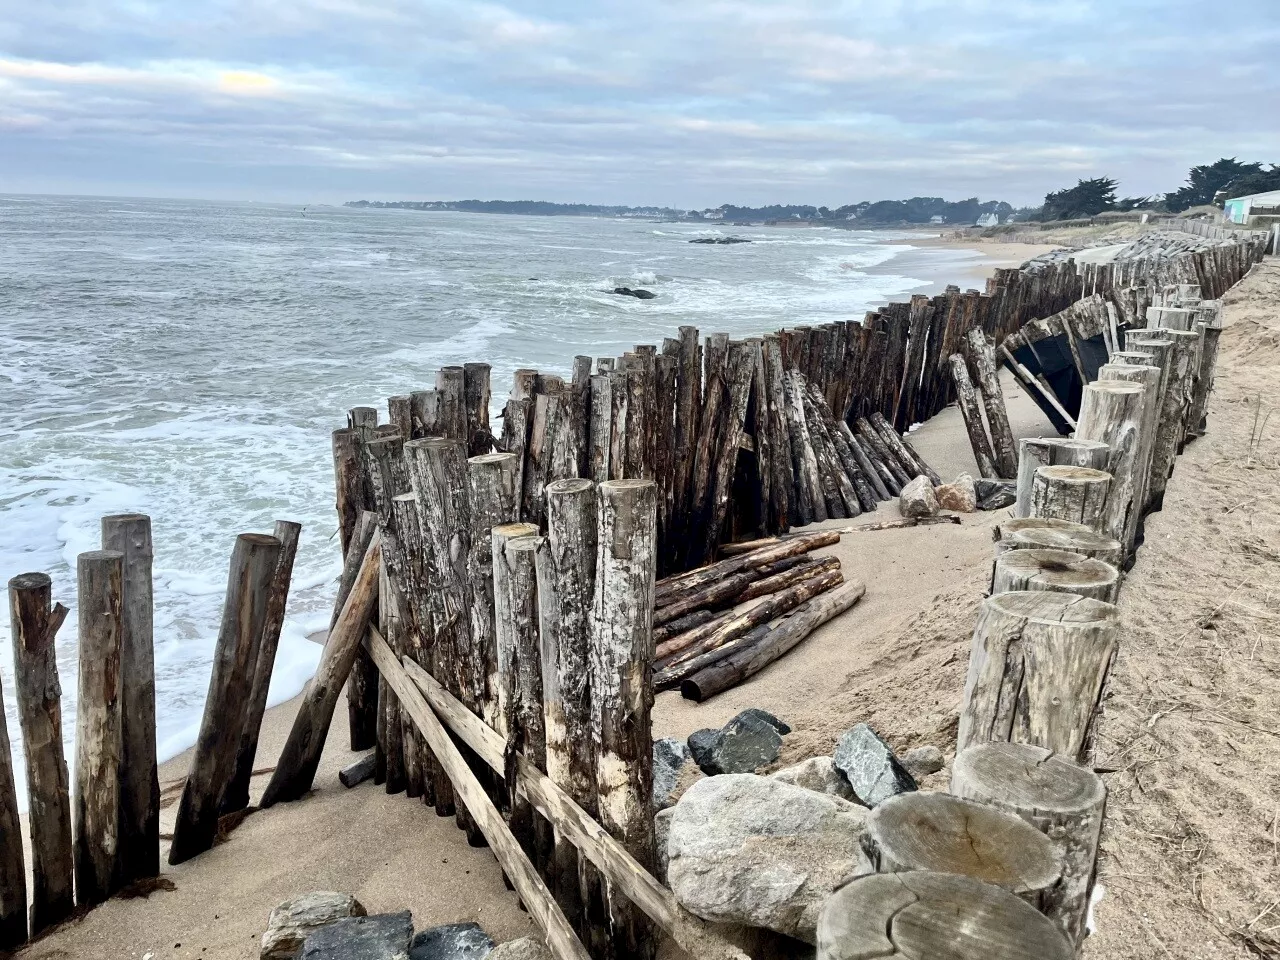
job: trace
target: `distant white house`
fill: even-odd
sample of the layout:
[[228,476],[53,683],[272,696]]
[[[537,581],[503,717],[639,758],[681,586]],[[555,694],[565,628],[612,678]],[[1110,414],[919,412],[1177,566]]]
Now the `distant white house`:
[[930,222],[933,224],[941,224],[945,222],[944,217],[940,215],[935,215],[930,218]]
[[705,219],[716,220],[720,220],[724,219],[725,213],[723,209],[707,210],[705,214]]
[[1247,224],[1252,216],[1280,216],[1280,190],[1227,200],[1224,206],[1225,218],[1234,224]]
[[989,212],[979,217],[976,222],[976,226],[981,227],[990,227],[997,226],[1001,223],[998,214],[994,212]]

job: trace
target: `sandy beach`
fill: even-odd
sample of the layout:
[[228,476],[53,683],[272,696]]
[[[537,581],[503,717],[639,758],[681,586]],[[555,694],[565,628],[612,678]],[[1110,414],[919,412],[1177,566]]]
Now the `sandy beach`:
[[[1210,407],[1209,436],[1190,445],[1169,485],[1164,511],[1148,519],[1147,538],[1122,597],[1123,640],[1100,730],[1104,769],[1112,797],[1098,874],[1107,891],[1084,956],[1106,960],[1275,956],[1274,888],[1280,874],[1274,846],[1280,755],[1274,750],[1280,689],[1274,625],[1280,616],[1274,585],[1280,575],[1279,433],[1265,415],[1280,375],[1280,261],[1271,259],[1228,295],[1218,385]],[[337,783],[336,771],[355,757],[346,748],[345,712],[340,710],[311,796],[252,815],[213,851],[162,874],[174,886],[143,899],[114,899],[21,952],[23,958],[253,958],[269,910],[288,896],[314,889],[349,890],[371,911],[410,909],[419,928],[450,921],[476,919],[499,941],[530,933],[534,926],[504,886],[492,854],[467,847],[463,833],[421,804],[368,783],[348,792]],[[792,724],[780,765],[831,751],[841,731],[867,721],[899,751],[927,743],[952,756],[971,627],[990,572],[992,528],[1006,512],[969,514],[960,525],[849,533],[829,552],[839,557],[846,577],[868,585],[864,600],[758,676],[700,706],[663,692],[654,711],[654,736],[681,735],[722,723],[747,706],[764,707]],[[945,480],[977,469],[955,406],[926,422],[911,439]],[[1006,377],[1006,398],[1016,435],[1050,433],[1048,423],[1025,393]],[[272,764],[293,718],[294,702],[267,712],[258,765]],[[161,776],[170,797],[190,758],[185,753],[164,764]],[[892,502],[882,505],[875,520],[897,515]],[[923,784],[945,787],[948,769]]]

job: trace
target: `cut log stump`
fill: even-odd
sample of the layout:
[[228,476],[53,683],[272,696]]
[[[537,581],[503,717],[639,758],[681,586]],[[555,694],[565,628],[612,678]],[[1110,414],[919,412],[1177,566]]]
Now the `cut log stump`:
[[1045,549],[1009,550],[996,559],[992,593],[1042,590],[1059,592],[1114,603],[1119,592],[1120,573],[1112,564],[1069,551]]
[[1017,480],[1017,498],[1014,510],[1015,517],[1021,518],[1031,516],[1031,488],[1035,473],[1041,466],[1072,466],[1105,469],[1108,451],[1106,443],[1053,437],[1023,438],[1019,444]]
[[1062,466],[1040,467],[1033,478],[1031,496],[1031,515],[1075,522],[1101,533],[1105,531],[1107,499],[1112,480],[1111,475],[1101,470]]

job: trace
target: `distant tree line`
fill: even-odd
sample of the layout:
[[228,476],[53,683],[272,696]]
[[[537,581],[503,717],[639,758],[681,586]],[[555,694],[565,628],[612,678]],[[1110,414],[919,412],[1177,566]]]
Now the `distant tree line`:
[[1170,213],[1180,213],[1194,207],[1221,203],[1234,198],[1280,189],[1280,164],[1244,163],[1234,158],[1221,158],[1213,163],[1191,167],[1185,186],[1160,196],[1116,198],[1117,180],[1105,177],[1078,181],[1076,186],[1048,193],[1041,209],[1028,212],[1027,219],[1050,221],[1078,219],[1109,212],[1123,212],[1139,209]]

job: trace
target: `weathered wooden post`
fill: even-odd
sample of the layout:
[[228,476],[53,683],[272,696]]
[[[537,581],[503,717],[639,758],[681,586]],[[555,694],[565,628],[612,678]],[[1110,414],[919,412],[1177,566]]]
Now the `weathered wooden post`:
[[276,803],[295,800],[306,794],[311,788],[339,694],[355,660],[356,653],[365,637],[377,599],[381,554],[380,539],[375,535],[370,540],[339,615],[327,638],[316,673],[306,688],[290,733],[260,804],[264,809]]
[[3,693],[0,687],[0,950],[7,951],[17,948],[27,940],[28,932],[26,870],[20,820],[10,751],[11,747],[3,704]]
[[[68,917],[73,909],[73,857],[68,770],[63,751],[60,687],[54,639],[68,612],[61,604],[51,606],[51,579],[44,573],[27,573],[9,580],[9,591],[17,705],[23,736],[32,853],[30,903],[30,923],[32,936]],[[5,824],[5,836],[21,841],[16,827],[11,835]],[[0,767],[9,755],[0,743]]]
[[783,380],[785,411],[795,483],[795,523],[801,525],[828,519],[826,501],[819,474],[817,461],[804,412],[802,389],[792,373],[784,373]]
[[442,436],[465,445],[469,442],[467,409],[465,393],[465,369],[461,366],[444,366],[437,372],[436,389],[440,398],[440,413],[439,426]]
[[[339,539],[344,559],[351,565],[353,578],[363,553],[363,546],[353,558],[349,555],[351,541],[361,512],[372,508],[366,480],[362,450],[363,443],[372,438],[377,422],[377,412],[375,408],[358,407],[348,411],[348,429],[333,431],[333,444],[337,511],[339,516]],[[378,674],[367,652],[359,650],[347,684],[348,720],[351,750],[362,751],[376,746]],[[411,396],[411,413],[416,417],[418,394]],[[340,603],[334,609],[335,619],[340,609]]]
[[1069,551],[1048,549],[1017,549],[1006,551],[997,557],[992,588],[993,593],[1035,590],[1057,591],[1114,603],[1119,592],[1120,578],[1118,570],[1109,563]]
[[1012,431],[998,374],[999,370],[993,345],[981,327],[972,327],[966,335],[969,364],[980,385],[995,458],[995,464],[1002,477],[1011,479],[1017,476],[1018,460]]
[[1043,748],[1014,742],[977,745],[961,752],[953,763],[950,792],[1020,817],[1057,843],[1064,853],[1061,879],[1042,898],[1041,909],[1073,943],[1079,943],[1084,933],[1105,806],[1106,788],[1097,774]]
[[953,378],[955,383],[957,403],[968,434],[978,470],[983,478],[994,479],[999,477],[1000,472],[995,460],[995,452],[986,431],[977,399],[977,392],[971,379],[963,355],[956,353],[949,358]]
[[612,380],[607,372],[591,376],[589,423],[589,476],[598,482],[609,478],[611,466],[611,451],[613,442],[612,393]]
[[[536,553],[536,566],[542,665],[542,687],[546,744],[546,773],[593,817],[597,812],[593,753],[584,746],[590,743],[591,717],[588,672],[597,545],[595,484],[586,478],[555,481],[547,486],[548,533]],[[566,837],[556,836],[551,887],[571,924],[581,921],[584,895],[588,894],[579,880],[579,860],[576,850]],[[592,869],[583,865],[584,874]]]
[[1128,333],[1126,345],[1129,351],[1153,355],[1161,365],[1163,373],[1160,416],[1153,452],[1149,488],[1149,505],[1157,510],[1162,503],[1164,491],[1180,446],[1186,409],[1186,385],[1192,370],[1194,335],[1184,335],[1168,330],[1149,331],[1135,330]]
[[1222,328],[1215,323],[1197,323],[1197,328],[1201,330],[1202,340],[1199,365],[1195,377],[1188,416],[1186,422],[1188,436],[1197,437],[1204,435],[1209,397],[1212,388]]
[[1133,508],[1130,512],[1129,521],[1121,537],[1127,551],[1132,552],[1148,499],[1152,459],[1159,426],[1161,370],[1147,364],[1107,363],[1099,369],[1099,380],[1127,382],[1141,386],[1143,393],[1142,405],[1143,417],[1140,429],[1140,444],[1134,462],[1135,486],[1133,497]]
[[[598,549],[590,669],[593,743],[598,747],[596,774],[601,824],[647,869],[653,871],[655,858],[652,800],[652,746],[650,714],[653,698],[651,678],[656,534],[656,490],[651,482],[621,480],[600,484],[598,506]],[[611,903],[619,958],[651,958],[654,945],[643,916],[629,903],[619,897]]]
[[480,362],[468,362],[463,365],[463,385],[465,414],[467,429],[467,447],[469,456],[478,456],[488,454],[493,446],[489,417],[489,408],[491,401],[491,368],[489,364]]
[[211,848],[215,837],[221,801],[233,773],[242,735],[242,722],[266,620],[269,592],[283,546],[275,537],[255,534],[238,535],[232,555],[222,618],[200,730],[179,806],[169,857],[170,864],[178,864]]
[[1103,533],[1108,490],[1111,485],[1111,476],[1106,471],[1064,466],[1040,467],[1034,474],[1031,492],[1031,516],[1066,520],[1082,524]]
[[1136,530],[1137,520],[1142,511],[1141,493],[1144,486],[1142,457],[1146,447],[1146,393],[1143,384],[1112,380],[1099,380],[1084,386],[1076,434],[1080,439],[1097,441],[1108,444],[1109,453],[1105,471],[1111,474],[1101,531],[1121,541],[1127,549],[1132,545],[1126,534],[1131,529]]
[[958,751],[983,742],[1019,742],[1041,746],[1081,761],[1088,745],[1092,721],[1117,644],[1117,613],[1112,604],[1056,592],[1028,591],[995,594],[983,602],[973,637],[958,730]]
[[493,527],[516,522],[519,499],[515,484],[517,469],[514,454],[494,453],[470,458],[467,464],[471,531],[468,576],[471,586],[471,619],[475,645],[482,658],[483,699],[478,713],[490,726],[494,726],[499,678],[495,627],[492,539],[491,532]]
[[1035,473],[1041,466],[1069,466],[1105,469],[1108,450],[1106,443],[1054,437],[1023,438],[1019,443],[1017,482],[1017,498],[1014,509],[1014,517],[1023,518],[1030,516],[1031,504],[1031,488]]
[[119,836],[120,885],[159,875],[159,789],[156,747],[152,564],[153,554],[150,518],[139,513],[102,517],[102,548],[123,554],[122,632],[120,670],[121,732]]
[[118,888],[119,866],[118,862],[121,735],[120,696],[120,661],[123,632],[123,554],[117,551],[90,551],[77,557],[77,598],[79,629],[79,672],[76,726],[76,778],[73,802],[75,882],[78,906],[83,908],[103,902]]

